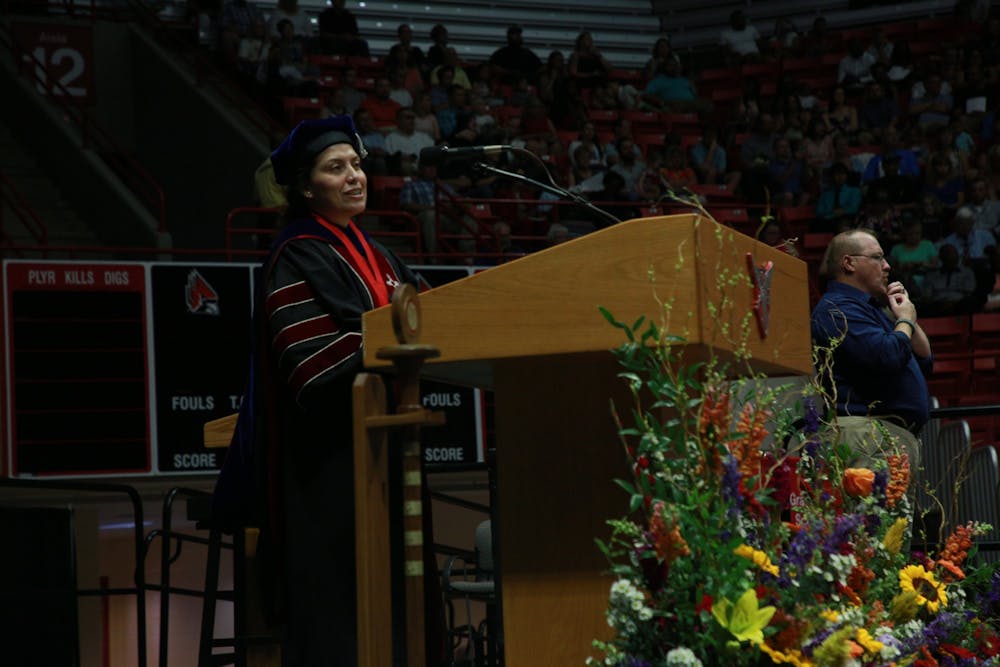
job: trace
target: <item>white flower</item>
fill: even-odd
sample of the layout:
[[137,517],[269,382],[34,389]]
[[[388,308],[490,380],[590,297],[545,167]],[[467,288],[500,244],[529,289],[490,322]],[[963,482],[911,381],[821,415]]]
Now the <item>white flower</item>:
[[697,656],[689,649],[685,647],[679,647],[669,651],[666,656],[665,667],[703,667],[703,664]]

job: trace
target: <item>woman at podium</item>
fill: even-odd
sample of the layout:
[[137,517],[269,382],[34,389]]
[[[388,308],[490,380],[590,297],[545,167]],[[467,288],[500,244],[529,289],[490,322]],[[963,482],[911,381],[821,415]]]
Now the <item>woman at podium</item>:
[[260,560],[269,573],[268,586],[275,619],[283,625],[282,661],[284,665],[357,665],[351,385],[362,364],[361,316],[365,311],[387,304],[395,286],[402,282],[416,283],[414,275],[396,256],[357,227],[353,220],[366,210],[367,178],[360,166],[366,151],[349,115],[300,122],[271,156],[276,182],[287,188],[288,204],[284,223],[265,261],[255,304],[253,357],[250,378],[230,452],[216,488],[216,509],[231,524],[261,525]]

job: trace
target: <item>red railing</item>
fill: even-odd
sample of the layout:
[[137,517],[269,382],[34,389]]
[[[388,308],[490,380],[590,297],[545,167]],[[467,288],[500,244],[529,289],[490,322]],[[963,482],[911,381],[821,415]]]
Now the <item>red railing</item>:
[[[70,94],[62,84],[48,73],[44,62],[38,59],[36,55],[25,52],[13,39],[5,25],[0,32],[0,42],[10,53],[16,65],[24,75],[26,69],[35,85],[46,91],[48,100],[60,109],[63,117],[75,124],[81,135],[81,148],[90,149],[106,163],[122,181],[144,204],[157,221],[160,232],[167,232],[164,192],[158,183],[138,161],[126,153],[86,110],[68,102]],[[22,67],[21,63],[28,63],[34,66]]]

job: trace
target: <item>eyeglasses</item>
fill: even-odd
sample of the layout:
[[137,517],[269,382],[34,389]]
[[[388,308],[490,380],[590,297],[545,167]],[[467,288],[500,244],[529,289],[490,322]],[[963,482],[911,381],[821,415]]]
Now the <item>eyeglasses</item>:
[[882,253],[868,255],[866,254],[848,254],[848,256],[857,257],[862,257],[870,259],[875,261],[881,263],[885,261],[885,255]]

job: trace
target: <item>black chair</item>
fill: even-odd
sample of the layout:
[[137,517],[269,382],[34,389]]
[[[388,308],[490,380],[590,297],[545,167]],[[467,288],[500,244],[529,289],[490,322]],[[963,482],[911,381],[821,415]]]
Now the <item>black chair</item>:
[[[496,582],[494,576],[494,556],[492,526],[492,520],[485,520],[478,525],[475,532],[475,552],[467,555],[452,555],[447,561],[442,573],[442,592],[446,603],[447,643],[447,659],[450,666],[469,664],[479,666],[498,664],[497,622],[498,618]],[[476,624],[473,615],[473,602],[485,604],[485,618]],[[457,619],[456,602],[464,606],[464,620]],[[465,659],[459,662],[457,650],[465,645]],[[468,651],[472,650],[472,660],[468,659]]]

